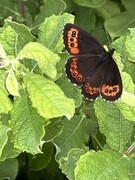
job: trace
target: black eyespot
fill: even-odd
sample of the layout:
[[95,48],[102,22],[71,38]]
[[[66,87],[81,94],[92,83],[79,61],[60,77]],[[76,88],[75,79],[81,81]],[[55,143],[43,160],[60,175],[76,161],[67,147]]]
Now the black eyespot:
[[73,47],[74,47],[74,43],[71,43],[70,46]]
[[76,73],[73,73],[72,76],[75,77],[76,75]]
[[81,82],[81,77],[77,77],[77,81],[80,82]]
[[112,93],[112,90],[109,90],[109,93]]
[[73,31],[72,33],[72,37],[75,37],[76,35],[76,31]]
[[117,91],[117,87],[114,87],[113,90],[113,92],[116,92]]
[[74,40],[74,38],[70,38],[70,41],[73,42]]
[[75,70],[75,67],[71,67],[71,70]]
[[108,93],[108,89],[105,89],[105,93]]

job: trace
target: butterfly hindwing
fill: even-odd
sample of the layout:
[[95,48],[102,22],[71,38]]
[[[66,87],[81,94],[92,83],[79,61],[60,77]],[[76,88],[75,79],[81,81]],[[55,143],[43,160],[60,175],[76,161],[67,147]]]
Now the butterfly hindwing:
[[101,83],[103,80],[104,75],[105,71],[104,73],[104,68],[105,68],[103,64],[99,64],[101,65],[97,64],[99,65],[94,67],[96,68],[93,67],[93,70],[90,76],[90,73],[88,73],[87,78],[82,87],[82,92],[83,96],[87,99],[92,100],[96,99],[100,94],[100,91]]
[[96,54],[100,54],[105,51],[101,44],[93,37],[88,33],[82,29],[72,24],[66,24],[64,28],[63,35],[64,39],[64,43],[66,48],[71,55],[82,54],[89,54],[87,53]]
[[[98,61],[100,64],[100,60],[97,59],[100,57],[94,56],[79,56],[75,57],[70,57],[65,66],[66,70],[66,74],[68,79],[73,83],[79,86],[80,86],[86,81],[88,80],[86,79],[91,79],[91,75],[92,77],[94,73],[95,75],[95,70],[99,67],[98,65]],[[100,80],[99,76],[97,79],[99,78],[99,80]]]
[[112,58],[110,58],[106,66],[107,66],[105,70],[105,74],[102,84],[101,83],[100,93],[103,98],[104,99],[108,101],[114,101],[121,97],[122,91],[122,82],[120,73],[118,68],[115,62]]

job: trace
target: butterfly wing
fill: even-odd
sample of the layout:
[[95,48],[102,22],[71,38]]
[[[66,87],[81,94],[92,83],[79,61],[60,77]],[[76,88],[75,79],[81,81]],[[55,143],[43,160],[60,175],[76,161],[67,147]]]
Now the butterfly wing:
[[100,93],[103,98],[104,99],[108,101],[114,101],[121,97],[122,91],[122,82],[120,73],[115,61],[114,61],[111,57],[105,67],[105,71],[104,69],[105,74],[100,88]]
[[64,26],[63,37],[65,46],[67,50],[71,55],[84,54],[89,54],[87,53],[94,54],[101,54],[106,51],[105,50],[99,42],[93,37],[88,33],[79,27],[75,25],[71,24],[67,24]]
[[82,94],[86,99],[93,100],[97,98],[100,94],[100,91],[101,83],[103,80],[104,75],[105,73],[104,68],[105,68],[103,63],[101,64],[99,64],[94,67],[93,66],[93,71],[95,71],[90,74],[91,70],[90,72],[88,72],[87,78],[83,85],[82,86]]
[[102,98],[106,100],[111,102],[116,100],[119,99],[122,93],[122,82],[119,70],[115,62],[112,58],[109,57],[108,62],[105,64],[102,63],[102,64],[98,66],[94,73],[88,78],[87,78],[82,87],[82,93],[85,98],[90,100],[94,100],[95,99],[101,94]]
[[[85,82],[86,81],[92,77],[93,76],[97,74],[98,74],[99,77],[96,77],[100,79],[98,80],[101,80],[100,76],[98,72],[98,66],[101,66],[101,61],[99,57],[97,56],[92,56],[88,55],[90,56],[83,56],[73,57],[69,58],[69,59],[66,64],[65,66],[67,78],[73,83],[79,86],[83,85]],[[97,81],[96,79],[95,83]],[[100,85],[99,82],[98,85]],[[95,81],[95,78],[94,79]]]
[[122,82],[120,74],[117,66],[115,62],[112,58],[112,55],[114,50],[111,51],[113,52],[106,52],[105,50],[99,42],[93,37],[88,33],[82,29],[72,24],[66,24],[64,28],[63,35],[64,43],[67,50],[72,56],[67,62],[65,66],[66,68],[66,73],[69,80],[73,83],[77,85],[82,86],[82,93],[84,97],[91,100],[96,99],[99,95],[100,93],[103,98],[104,99],[108,101],[114,101],[118,99],[121,95],[122,93]]

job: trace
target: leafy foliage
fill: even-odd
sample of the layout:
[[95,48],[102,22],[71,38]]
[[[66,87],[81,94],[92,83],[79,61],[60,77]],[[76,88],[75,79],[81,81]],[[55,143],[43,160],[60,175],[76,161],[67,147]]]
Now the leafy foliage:
[[[110,1],[112,0],[57,0],[21,1],[8,0],[4,1],[0,0],[0,8],[1,12],[0,19],[0,86],[0,169],[0,179],[8,178],[13,179],[46,179],[51,180],[55,179],[84,180],[94,180],[98,179],[103,180],[111,179],[126,180],[133,180],[135,172],[134,139],[135,105],[135,23],[134,18],[135,0],[128,1],[124,0]],[[94,102],[89,102],[82,98],[79,88],[70,83],[65,76],[64,65],[69,56],[64,49],[62,37],[62,32],[63,28],[66,23],[74,23],[91,33],[104,45],[109,45],[115,49],[114,58],[120,70],[123,83],[123,93],[121,99],[113,103],[104,102],[100,97]],[[113,42],[108,44],[108,40]],[[105,31],[109,34],[108,38]]]

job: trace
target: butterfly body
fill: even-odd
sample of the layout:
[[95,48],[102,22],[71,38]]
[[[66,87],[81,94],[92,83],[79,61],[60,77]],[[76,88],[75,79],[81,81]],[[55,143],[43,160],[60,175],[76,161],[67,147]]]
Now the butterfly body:
[[105,100],[110,101],[114,101],[118,99],[121,95],[122,93],[122,82],[120,74],[117,66],[115,62],[112,57],[114,50],[113,48],[111,51],[106,51],[100,43],[93,37],[88,33],[82,29],[72,24],[66,24],[64,28],[63,36],[64,40],[64,43],[67,50],[71,56],[67,62],[66,65],[66,73],[69,80],[73,83],[79,86],[81,86],[82,90],[82,95],[86,98],[92,100],[96,99],[100,94]]

